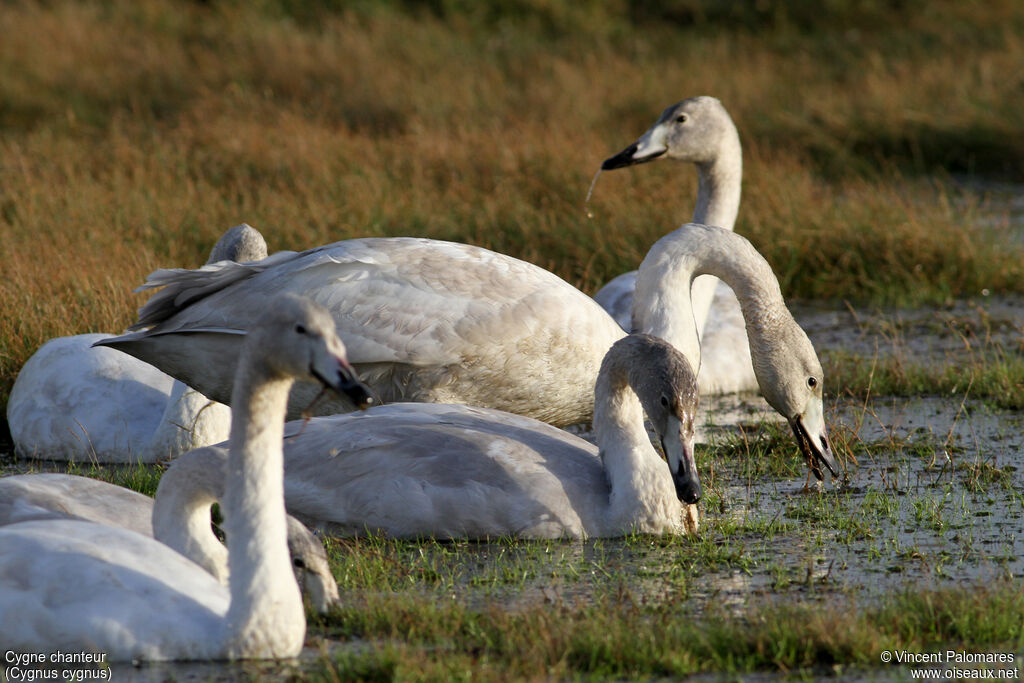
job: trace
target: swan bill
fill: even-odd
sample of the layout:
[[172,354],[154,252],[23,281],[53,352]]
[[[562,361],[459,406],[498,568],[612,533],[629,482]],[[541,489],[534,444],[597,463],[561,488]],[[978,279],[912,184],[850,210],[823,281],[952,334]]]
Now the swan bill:
[[668,461],[677,496],[681,502],[691,505],[696,504],[702,498],[702,489],[695,461],[694,452],[693,433],[684,429],[682,423],[677,418],[669,417],[669,428],[662,442],[662,447]]
[[601,170],[612,170],[645,163],[653,160],[661,156],[667,152],[669,148],[662,146],[653,149],[640,151],[638,142],[635,142],[619,153],[605,160],[601,166]]
[[[820,465],[824,465],[829,470],[833,477],[838,477],[841,469],[833,454],[823,425],[817,430],[807,428],[804,416],[798,415],[790,419],[790,423],[801,451],[805,458],[809,468],[819,481],[824,479]],[[811,432],[819,432],[815,434]]]
[[360,410],[365,410],[377,402],[368,386],[358,379],[352,367],[344,360],[338,357],[336,372],[319,373],[316,368],[310,367],[311,374],[325,386],[333,390],[339,395],[347,398]]

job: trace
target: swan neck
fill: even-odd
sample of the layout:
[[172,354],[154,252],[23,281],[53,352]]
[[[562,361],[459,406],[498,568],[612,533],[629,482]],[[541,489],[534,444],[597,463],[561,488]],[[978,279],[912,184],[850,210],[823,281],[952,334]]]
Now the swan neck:
[[244,351],[233,391],[232,424],[224,506],[225,528],[228,542],[231,599],[227,620],[229,651],[236,656],[254,655],[293,656],[301,647],[305,629],[305,620],[300,596],[288,555],[283,479],[283,433],[288,394],[294,380],[274,374],[263,363],[248,361]]
[[738,213],[741,195],[742,173],[742,153],[737,135],[727,137],[716,157],[710,162],[696,164],[698,172],[698,193],[692,222],[733,230]]
[[222,583],[228,583],[228,559],[226,549],[213,532],[211,525],[211,506],[222,497],[225,461],[222,454],[212,449],[203,449],[184,454],[177,459],[161,478],[156,495],[152,516],[153,533],[155,538],[200,565]]
[[682,352],[694,368],[700,368],[700,344],[690,291],[693,280],[700,275],[712,275],[721,279],[734,291],[740,304],[751,345],[752,354],[756,353],[754,338],[763,339],[786,309],[777,280],[769,265],[747,240],[730,232],[703,225],[688,224],[665,236],[654,245],[641,265],[638,276],[634,320],[640,330],[666,340]]
[[[666,497],[655,483],[668,478],[668,469],[652,447],[644,422],[644,412],[638,397],[630,385],[630,368],[643,362],[642,351],[627,338],[615,344],[605,358],[595,386],[594,430],[610,491],[605,528],[610,532],[622,532],[635,528],[642,530],[643,520],[649,516],[652,509],[660,507]],[[670,492],[668,498],[674,501],[674,495]]]

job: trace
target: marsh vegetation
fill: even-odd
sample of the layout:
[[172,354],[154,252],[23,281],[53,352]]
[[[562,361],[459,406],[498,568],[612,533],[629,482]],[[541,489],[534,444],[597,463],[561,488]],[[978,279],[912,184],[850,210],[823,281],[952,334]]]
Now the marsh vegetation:
[[[694,171],[665,162],[601,175],[586,214],[583,198],[601,160],[635,139],[667,104],[695,94],[714,94],[730,109],[744,143],[744,192],[737,227],[769,260],[825,363],[833,438],[851,473],[845,486],[801,495],[805,469],[786,431],[752,404],[726,425],[712,409],[700,466],[707,487],[703,531],[690,539],[627,538],[619,541],[458,543],[330,540],[329,547],[345,607],[325,618],[312,618],[308,657],[273,674],[340,679],[654,678],[704,672],[764,671],[839,674],[877,666],[881,650],[945,648],[1024,652],[1024,467],[1019,463],[1024,441],[1024,244],[1019,202],[1024,165],[1024,7],[1018,2],[826,2],[809,12],[802,3],[458,1],[124,2],[13,2],[0,8],[0,407],[24,361],[50,336],[124,329],[145,297],[130,291],[158,266],[196,267],[225,229],[244,220],[263,231],[273,251],[368,235],[415,235],[474,243],[536,262],[590,293],[617,273],[635,268],[652,242],[692,213]],[[74,472],[109,479],[152,494],[161,469],[77,464]],[[50,466],[3,459],[3,472]]]

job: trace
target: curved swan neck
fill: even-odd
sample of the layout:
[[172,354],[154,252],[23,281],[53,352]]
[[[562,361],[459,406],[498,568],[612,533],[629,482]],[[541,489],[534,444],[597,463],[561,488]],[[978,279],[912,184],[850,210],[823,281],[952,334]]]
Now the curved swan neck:
[[228,560],[227,551],[214,534],[211,525],[211,505],[222,497],[226,460],[223,453],[210,447],[181,455],[160,479],[152,514],[153,533],[155,538],[203,567],[222,583],[228,583]]
[[738,212],[741,194],[742,176],[742,149],[736,129],[732,127],[728,134],[723,137],[718,153],[710,162],[697,163],[698,177],[698,192],[692,222],[715,226],[729,230],[733,230]]
[[[631,452],[641,445],[646,445],[649,441],[644,424],[644,414],[639,399],[629,386],[629,354],[619,345],[615,345],[605,357],[595,385],[594,425],[595,439],[607,467],[610,461],[621,461],[619,455]],[[614,482],[610,476],[608,482],[614,486]]]
[[295,643],[272,634],[286,632],[298,636],[298,648],[304,635],[305,623],[300,594],[289,561],[284,503],[282,442],[288,394],[294,380],[273,374],[264,363],[253,362],[252,346],[247,345],[239,362],[240,369],[234,385],[231,437],[227,471],[228,479],[223,503],[229,555],[230,587],[231,600],[227,621],[229,649],[237,657],[247,653],[275,651],[275,645],[285,648],[283,654],[291,653]]
[[667,467],[652,446],[644,422],[644,412],[638,397],[631,387],[631,370],[644,362],[644,346],[636,337],[627,337],[614,345],[605,357],[595,387],[595,409],[594,420],[595,438],[599,449],[610,490],[606,526],[620,532],[631,527],[642,528],[642,520],[650,517],[652,510],[668,506],[671,510],[662,516],[668,520],[679,516],[673,508],[677,503]]
[[785,306],[777,280],[768,264],[746,239],[731,232],[705,225],[687,224],[659,240],[651,249],[641,265],[638,273],[634,315],[634,324],[642,331],[664,339],[681,351],[695,369],[700,367],[700,346],[690,293],[691,282],[699,275],[708,274],[718,277],[733,289],[740,303],[750,341],[752,355],[756,355],[780,320],[791,316]]

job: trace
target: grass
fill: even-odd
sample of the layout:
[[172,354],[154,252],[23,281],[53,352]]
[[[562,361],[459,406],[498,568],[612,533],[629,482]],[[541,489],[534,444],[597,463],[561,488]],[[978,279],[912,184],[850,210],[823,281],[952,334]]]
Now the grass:
[[[765,604],[752,608],[743,619],[719,610],[695,619],[675,602],[641,606],[628,598],[611,599],[580,609],[542,607],[513,613],[503,610],[468,610],[457,605],[438,607],[402,598],[373,597],[334,616],[324,630],[331,637],[374,644],[355,651],[346,651],[324,662],[324,679],[439,680],[529,680],[539,678],[592,677],[610,679],[684,676],[704,672],[745,672],[768,670],[812,675],[835,674],[852,668],[875,666],[882,650],[924,652],[947,648],[980,651],[1020,652],[1024,645],[1020,614],[1024,613],[1024,596],[1019,585],[1006,583],[970,591],[959,589],[899,592],[870,609],[853,603],[787,605]],[[1006,609],[991,609],[997,603]]]
[[1018,410],[1024,407],[1024,362],[1020,353],[1024,348],[1024,329],[1014,308],[1004,309],[1002,301],[986,302],[983,298],[953,307],[919,310],[897,309],[867,313],[848,307],[853,323],[850,343],[856,344],[856,336],[873,342],[873,348],[859,342],[860,348],[836,348],[826,341],[818,347],[829,383],[845,394],[865,398],[874,395],[909,397],[927,395],[952,396],[958,399],[983,399],[999,408]]
[[738,230],[750,237],[772,263],[788,297],[913,304],[979,294],[1022,292],[1022,247],[1006,214],[974,180],[1021,178],[1024,153],[1024,110],[1018,64],[1024,61],[1024,9],[1014,1],[969,2],[828,3],[828,9],[808,14],[798,2],[736,8],[713,0],[659,4],[636,0],[579,4],[523,0],[477,5],[458,1],[194,3],[108,2],[5,3],[0,14],[0,167],[0,298],[0,403],[4,403],[18,368],[48,337],[125,328],[144,298],[130,291],[158,266],[198,266],[222,230],[244,220],[265,231],[272,249],[297,249],[364,235],[418,235],[477,243],[536,262],[588,291],[639,262],[651,243],[693,211],[694,172],[665,163],[601,175],[588,219],[582,201],[599,161],[634,140],[667,104],[694,93],[720,96],[735,118],[744,143],[746,170]]
[[[670,102],[699,93],[718,96],[734,116],[744,145],[744,194],[737,227],[769,258],[787,297],[864,310],[1024,293],[1024,247],[1009,208],[991,182],[1019,183],[1024,173],[1024,6],[1013,0],[846,2],[723,3],[715,0],[570,2],[430,0],[206,2],[57,1],[0,3],[0,321],[0,406],[25,360],[51,336],[124,329],[145,297],[130,292],[157,266],[198,266],[223,230],[244,220],[261,229],[275,251],[365,235],[414,235],[471,242],[534,261],[589,292],[640,261],[652,241],[691,215],[695,172],[665,162],[601,175],[587,217],[582,199],[601,160],[633,141]],[[1023,651],[1024,604],[1019,579],[951,588],[979,564],[1012,574],[1014,542],[989,529],[994,515],[1024,515],[1017,469],[934,434],[861,443],[842,429],[830,434],[845,464],[870,472],[866,490],[798,496],[805,469],[784,426],[758,425],[699,452],[707,489],[705,531],[696,538],[584,543],[334,541],[329,547],[346,608],[314,623],[310,634],[353,643],[321,661],[314,675],[327,679],[653,678],[712,672],[781,671],[813,676],[875,665],[881,650],[942,648]],[[883,351],[824,351],[829,393],[861,398],[928,393],[984,401],[1016,410],[1024,405],[1019,323],[978,314],[929,323],[889,314],[853,323]],[[86,466],[74,471],[154,493],[159,469]],[[938,589],[859,594],[890,576],[936,581]],[[908,341],[927,333],[960,343],[928,355]],[[852,589],[840,577],[860,572]]]

